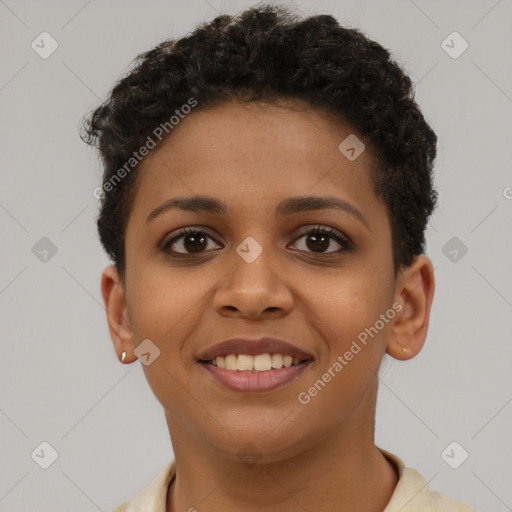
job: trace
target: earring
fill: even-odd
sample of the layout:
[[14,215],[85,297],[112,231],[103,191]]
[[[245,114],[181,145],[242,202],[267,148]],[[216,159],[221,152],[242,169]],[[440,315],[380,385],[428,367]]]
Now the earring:
[[403,345],[402,347],[402,351],[407,353],[408,352],[408,348],[404,347]]
[[121,362],[124,363],[125,361],[126,356],[126,352],[122,352]]

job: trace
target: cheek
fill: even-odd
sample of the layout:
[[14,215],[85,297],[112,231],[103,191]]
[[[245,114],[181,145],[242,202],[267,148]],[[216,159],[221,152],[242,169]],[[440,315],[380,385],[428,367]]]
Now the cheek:
[[152,273],[147,271],[139,274],[136,280],[132,281],[130,291],[130,317],[135,347],[144,340],[149,339],[160,349],[163,355],[171,353],[175,356],[181,345],[183,333],[180,334],[180,327],[193,315],[201,300],[200,290],[196,290],[193,286],[186,286],[179,280],[166,278],[164,273],[156,272]]
[[159,354],[151,364],[142,366],[147,381],[155,396],[166,410],[185,411],[190,407],[190,394],[193,394],[193,386],[189,379],[189,375],[191,360],[183,357],[183,350],[198,324],[201,311],[205,306],[205,288],[200,279],[186,278],[175,273],[145,270],[138,275],[137,280],[132,281],[130,291],[131,319],[134,345],[138,346],[143,340],[149,339],[159,349]]
[[[299,401],[303,404],[308,403],[312,415],[325,416],[325,409],[333,411],[332,421],[337,424],[353,414],[364,403],[369,404],[365,397],[369,396],[377,383],[376,377],[385,349],[387,334],[391,324],[380,321],[380,315],[390,308],[383,296],[374,285],[364,287],[350,288],[345,281],[344,285],[333,286],[317,296],[309,319],[318,335],[323,339],[322,350],[319,363],[314,376],[302,391]],[[375,330],[376,321],[380,329]]]
[[324,339],[330,362],[334,362],[339,356],[345,356],[349,361],[349,366],[372,368],[377,368],[384,351],[386,339],[390,328],[390,318],[385,317],[385,321],[381,320],[381,314],[385,314],[391,308],[385,284],[376,285],[374,281],[369,282],[362,279],[347,278],[326,282],[322,292],[317,294],[311,302],[311,320],[319,331]]

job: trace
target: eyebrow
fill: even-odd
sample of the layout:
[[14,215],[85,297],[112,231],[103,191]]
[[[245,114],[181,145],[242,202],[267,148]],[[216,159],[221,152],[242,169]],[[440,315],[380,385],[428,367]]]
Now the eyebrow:
[[[330,209],[336,209],[347,213],[361,222],[370,232],[372,230],[368,222],[359,209],[352,204],[346,201],[333,196],[294,196],[282,200],[276,207],[276,218],[281,218],[290,215],[303,212]],[[225,202],[208,196],[192,196],[194,197],[177,198],[173,198],[166,201],[154,209],[148,216],[145,223],[148,223],[160,215],[173,209],[177,209],[190,212],[202,212],[220,216],[229,214],[230,210]]]

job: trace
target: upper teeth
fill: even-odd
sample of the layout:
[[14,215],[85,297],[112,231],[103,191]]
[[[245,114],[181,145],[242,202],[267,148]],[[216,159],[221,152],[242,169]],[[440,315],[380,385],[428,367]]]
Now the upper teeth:
[[224,357],[220,356],[215,358],[210,362],[215,366],[230,370],[248,371],[252,370],[261,371],[267,371],[273,368],[277,369],[277,368],[294,366],[299,364],[300,360],[291,356],[278,354],[259,354],[255,356],[242,354],[230,354]]

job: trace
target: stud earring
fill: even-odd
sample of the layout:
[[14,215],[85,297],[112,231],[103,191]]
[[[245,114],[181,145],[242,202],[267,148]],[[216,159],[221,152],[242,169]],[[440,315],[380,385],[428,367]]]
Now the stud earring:
[[406,353],[408,352],[408,348],[407,348],[403,346],[402,347],[402,351]]
[[122,352],[121,362],[124,363],[125,361],[126,356],[126,352]]

